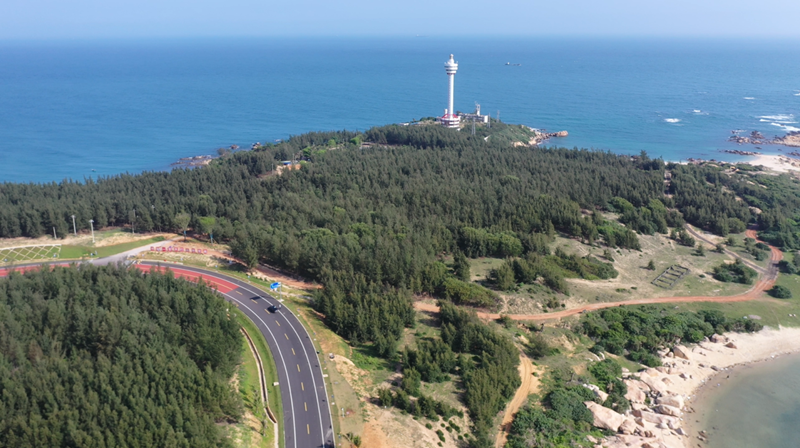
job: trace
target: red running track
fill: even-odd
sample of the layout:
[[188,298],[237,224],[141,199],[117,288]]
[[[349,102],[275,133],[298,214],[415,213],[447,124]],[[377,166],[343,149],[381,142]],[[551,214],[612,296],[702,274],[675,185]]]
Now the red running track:
[[227,293],[236,289],[238,286],[220,278],[174,267],[159,267],[148,265],[138,265],[137,263],[136,267],[142,271],[149,272],[156,270],[163,273],[169,270],[176,276],[194,282],[198,282],[202,279],[206,284],[216,289],[222,293]]
[[[8,276],[10,272],[15,271],[13,272],[23,273],[35,270],[39,270],[41,266],[39,265],[33,265],[29,266],[17,267],[4,268],[0,268],[0,277]],[[70,265],[67,263],[59,263],[57,264],[50,264],[51,267],[57,266],[66,267]]]

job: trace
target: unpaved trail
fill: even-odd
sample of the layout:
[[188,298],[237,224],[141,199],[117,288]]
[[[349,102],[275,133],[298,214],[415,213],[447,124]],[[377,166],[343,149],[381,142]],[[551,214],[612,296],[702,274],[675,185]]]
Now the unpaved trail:
[[522,382],[512,399],[506,407],[502,422],[496,438],[495,448],[502,448],[505,444],[515,416],[518,411],[526,402],[529,395],[538,392],[540,382],[538,378],[533,375],[536,370],[531,360],[528,356],[521,352],[520,355],[520,364],[518,368]]
[[[778,262],[782,260],[783,254],[780,250],[770,245],[771,253],[771,262],[765,273],[753,287],[744,293],[730,296],[695,296],[661,297],[589,304],[557,312],[534,314],[503,314],[514,320],[545,320],[562,318],[589,311],[593,311],[617,306],[664,303],[716,302],[741,302],[756,299],[765,291],[773,286],[778,276]],[[417,302],[413,305],[418,310],[430,312],[439,312],[439,306]],[[500,319],[500,313],[477,312],[477,316],[483,319]],[[755,230],[746,230],[746,236],[757,239]],[[763,268],[758,268],[763,272]]]

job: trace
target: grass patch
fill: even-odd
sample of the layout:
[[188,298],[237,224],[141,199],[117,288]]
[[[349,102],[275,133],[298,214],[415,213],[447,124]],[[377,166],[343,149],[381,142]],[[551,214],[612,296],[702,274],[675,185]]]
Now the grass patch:
[[[238,374],[238,388],[246,408],[253,414],[257,413],[253,405],[252,397],[254,393],[260,389],[256,360],[252,353],[246,340],[243,340],[242,351],[242,363],[239,367]],[[251,426],[246,424],[238,424],[232,432],[231,436],[241,441],[241,446],[248,447],[270,448],[274,446],[274,427],[271,423],[266,426],[263,436]]]
[[140,240],[114,245],[98,247],[94,247],[85,245],[63,245],[61,250],[60,259],[73,259],[88,258],[90,253],[96,252],[98,257],[105,257],[118,254],[124,252],[159,242],[164,241],[165,237],[161,236]]
[[[268,400],[269,406],[279,423],[279,431],[284,431],[283,424],[283,412],[279,386],[271,386],[278,381],[277,369],[271,352],[261,333],[253,323],[239,310],[235,307],[231,307],[230,309],[240,325],[244,327],[253,340],[253,342],[262,359],[267,386]],[[284,437],[279,437],[279,446],[283,447],[285,442]],[[256,370],[254,380],[256,387],[258,381],[257,372]]]

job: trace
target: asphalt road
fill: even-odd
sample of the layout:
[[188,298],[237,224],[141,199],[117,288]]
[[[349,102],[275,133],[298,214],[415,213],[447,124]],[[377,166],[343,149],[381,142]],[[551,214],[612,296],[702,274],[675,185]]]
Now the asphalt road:
[[[246,282],[211,271],[179,265],[143,261],[135,266],[143,271],[171,269],[175,275],[195,281],[201,278],[237,307],[255,324],[266,340],[276,365],[284,415],[283,425],[286,448],[331,448],[335,446],[335,435],[332,426],[331,406],[324,381],[320,358],[309,334],[294,314],[286,306],[272,314],[268,309],[271,305],[277,305],[279,301],[262,290]],[[125,257],[117,256],[106,259],[92,260],[93,264],[107,264],[120,261]],[[40,263],[15,266],[16,271],[38,268]],[[7,275],[7,269],[0,269],[0,277]],[[63,266],[67,263],[56,263]]]

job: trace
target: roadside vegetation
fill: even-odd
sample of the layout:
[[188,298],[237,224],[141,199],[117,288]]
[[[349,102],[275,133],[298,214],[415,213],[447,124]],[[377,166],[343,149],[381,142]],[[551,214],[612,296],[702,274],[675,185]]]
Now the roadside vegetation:
[[[484,324],[452,304],[499,310],[507,293],[529,292],[548,296],[547,309],[566,307],[566,298],[610,284],[614,294],[632,296],[638,285],[625,284],[632,268],[618,269],[620,260],[627,264],[649,244],[669,245],[677,255],[696,257],[696,266],[719,265],[719,280],[747,283],[754,278],[746,267],[721,263],[722,249],[706,247],[688,233],[686,222],[724,238],[744,231],[747,225],[759,224],[764,237],[786,249],[796,248],[800,185],[783,174],[771,180],[754,173],[711,165],[677,165],[649,158],[646,153],[633,157],[598,151],[534,148],[511,144],[520,137],[519,129],[498,122],[474,136],[435,126],[384,126],[359,133],[342,131],[304,134],[275,145],[227,155],[201,169],[117,176],[81,183],[0,185],[0,237],[41,236],[55,227],[58,237],[68,234],[72,213],[83,231],[91,218],[97,227],[135,225],[138,231],[165,230],[194,233],[205,240],[225,243],[249,268],[264,262],[324,285],[313,294],[312,305],[330,329],[349,343],[365,366],[396,362],[402,364],[402,379],[395,390],[380,399],[416,415],[451,415],[451,410],[424,392],[425,384],[456,381],[472,423],[471,447],[490,447],[495,417],[514,392],[518,357],[511,330]],[[442,300],[442,333],[430,340],[405,340],[417,321],[411,298],[416,294]],[[647,352],[657,341],[625,327],[620,336],[634,338],[621,347],[640,362],[651,362]],[[610,321],[596,322],[587,335],[617,351],[617,325]],[[699,268],[686,281],[685,295],[722,287]],[[667,260],[654,257],[655,249],[640,261],[640,271],[650,279],[669,267]],[[723,324],[688,318],[681,325],[681,336],[690,338]],[[484,281],[474,282],[470,259],[497,258]],[[754,241],[742,240],[742,250],[757,262],[766,263],[767,252]],[[272,171],[274,162],[301,157],[302,169]],[[533,338],[534,351],[546,357],[551,351],[546,342]],[[646,323],[671,329],[669,322],[645,319]],[[609,300],[603,292],[593,300]],[[573,244],[567,250],[555,241]]]
[[232,447],[221,427],[242,417],[242,401],[228,384],[240,361],[242,339],[236,322],[226,314],[227,303],[209,289],[166,275],[154,274],[144,275],[137,271],[110,267],[83,266],[79,268],[58,268],[12,275],[0,281],[0,328],[3,335],[0,351],[0,445],[17,447],[138,445],[145,441],[163,447]]

